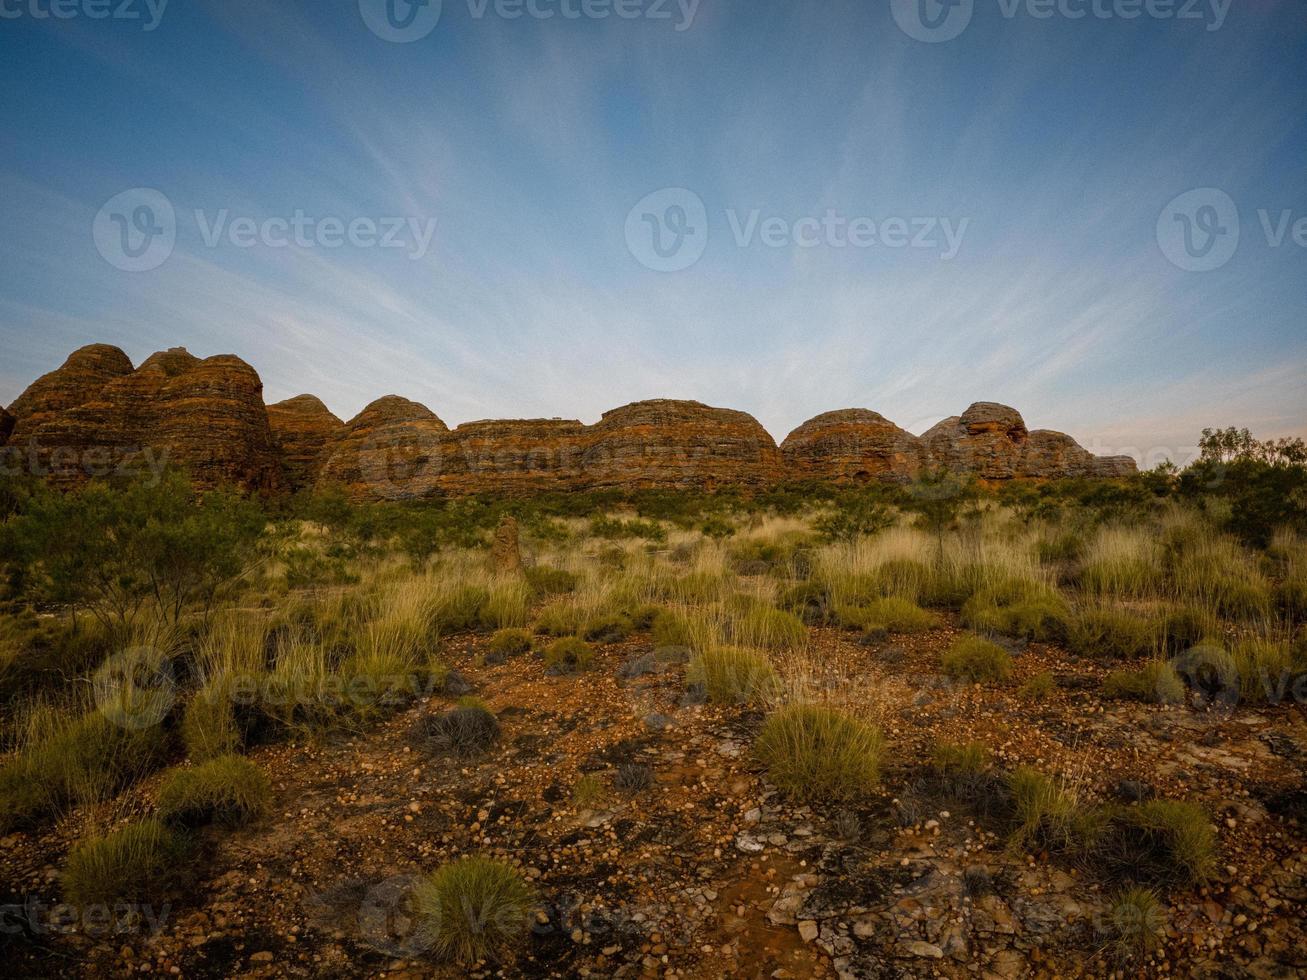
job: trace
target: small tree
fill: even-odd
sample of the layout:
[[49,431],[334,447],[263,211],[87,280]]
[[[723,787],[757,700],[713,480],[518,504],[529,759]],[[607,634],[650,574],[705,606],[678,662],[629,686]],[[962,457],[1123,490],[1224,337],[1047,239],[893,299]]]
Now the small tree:
[[157,485],[140,480],[118,488],[95,482],[67,495],[44,489],[27,501],[22,513],[7,523],[6,546],[10,558],[24,568],[26,589],[34,597],[90,611],[108,627],[124,627],[150,604],[166,619],[176,622],[187,607],[198,602],[207,614],[219,589],[242,571],[265,522],[257,505],[229,491],[214,491],[197,497],[183,473],[167,473]]
[[938,554],[942,559],[944,535],[958,527],[959,517],[963,515],[969,505],[975,503],[977,496],[975,484],[970,478],[952,473],[947,468],[925,469],[909,487],[910,508],[918,514],[919,525],[937,538]]
[[813,525],[814,529],[826,539],[832,541],[852,541],[862,536],[875,534],[892,526],[896,520],[895,513],[875,496],[866,493],[850,496],[836,502],[836,509],[817,518]]

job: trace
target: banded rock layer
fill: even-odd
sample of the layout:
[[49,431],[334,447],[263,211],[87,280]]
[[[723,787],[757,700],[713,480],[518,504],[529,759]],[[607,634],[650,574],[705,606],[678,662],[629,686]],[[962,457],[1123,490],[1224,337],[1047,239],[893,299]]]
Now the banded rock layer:
[[367,407],[326,451],[320,480],[346,485],[353,496],[409,499],[437,494],[458,495],[486,492],[514,494],[549,491],[615,488],[711,489],[722,486],[760,487],[783,478],[780,455],[770,435],[748,414],[687,401],[657,400],[636,403],[608,412],[593,426],[566,420],[521,420],[472,422],[451,431],[425,407],[391,396]]
[[433,411],[418,403],[392,395],[377,400],[344,424],[311,394],[264,406],[260,378],[249,365],[231,355],[199,359],[180,348],[152,355],[137,369],[118,348],[95,344],[77,351],[58,369],[35,381],[0,417],[0,443],[7,453],[64,486],[86,480],[91,453],[126,461],[140,458],[185,467],[200,486],[233,483],[248,490],[270,491],[339,485],[357,499],[412,499],[485,493],[511,495],[567,490],[762,488],[779,482],[810,480],[848,484],[910,481],[925,467],[944,466],[989,481],[1125,475],[1136,470],[1130,457],[1095,457],[1063,433],[1028,429],[1018,411],[996,403],[980,402],[917,437],[866,408],[824,413],[796,428],[780,447],[749,414],[688,401],[655,399],[611,410],[593,425],[558,419],[471,422],[451,430]]
[[76,485],[91,478],[138,467],[183,466],[199,486],[231,484],[246,490],[272,491],[280,488],[280,462],[262,399],[262,384],[256,372],[237,357],[226,355],[199,359],[180,348],[154,354],[134,370],[125,354],[116,348],[94,345],[75,352],[62,366],[31,385],[8,409],[17,421],[6,448],[20,455],[26,468],[60,485]]

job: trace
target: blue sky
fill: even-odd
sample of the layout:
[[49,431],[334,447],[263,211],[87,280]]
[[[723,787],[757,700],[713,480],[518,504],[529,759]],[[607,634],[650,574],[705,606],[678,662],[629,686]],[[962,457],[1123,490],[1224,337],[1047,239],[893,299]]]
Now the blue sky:
[[[811,415],[839,407],[870,407],[916,432],[982,398],[1016,405],[1032,426],[1064,429],[1097,451],[1182,456],[1204,425],[1245,424],[1264,437],[1307,433],[1307,245],[1294,242],[1294,224],[1307,214],[1307,7],[1294,0],[1175,0],[1194,17],[1127,16],[1141,0],[1063,0],[973,0],[970,23],[954,39],[928,44],[900,28],[888,1],[781,3],[758,0],[625,0],[633,18],[562,17],[582,0],[535,0],[539,16],[504,17],[506,0],[444,0],[434,30],[409,44],[385,41],[364,22],[384,0],[171,0],[156,18],[144,0],[124,0],[141,19],[92,18],[97,0],[63,0],[68,18],[42,17],[52,0],[0,0],[0,404],[84,342],[116,343],[138,362],[155,349],[183,344],[196,354],[237,353],[260,370],[269,402],[312,391],[345,419],[386,392],[421,400],[450,424],[481,418],[559,416],[594,421],[603,411],[643,397],[685,397],[753,412],[778,440]],[[175,246],[155,269],[127,272],[106,259],[96,216],[117,195],[138,187],[159,191],[175,211]],[[1190,272],[1169,260],[1158,227],[1181,228],[1170,202],[1194,188],[1216,188],[1234,209],[1239,245],[1214,268]],[[627,221],[638,201],[665,188],[685,188],[703,205],[702,256],[678,272],[649,269],[638,229],[674,231],[667,200]],[[322,219],[383,224],[402,218],[401,249],[362,239],[332,247]],[[305,246],[260,233],[233,240],[232,221],[291,220],[297,212],[314,222]],[[820,224],[825,215],[876,229],[857,248]],[[895,241],[894,218],[924,247]],[[949,256],[944,225],[962,233]]]

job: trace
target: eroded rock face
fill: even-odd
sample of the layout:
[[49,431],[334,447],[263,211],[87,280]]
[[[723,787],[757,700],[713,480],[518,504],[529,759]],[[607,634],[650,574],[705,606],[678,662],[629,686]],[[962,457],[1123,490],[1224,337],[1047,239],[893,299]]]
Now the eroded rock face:
[[588,432],[588,443],[582,464],[587,487],[673,488],[710,490],[722,486],[758,487],[773,482],[782,476],[781,457],[772,437],[753,417],[744,412],[709,407],[698,402],[660,399],[635,403],[606,413]]
[[111,345],[94,344],[83,347],[72,353],[60,367],[35,380],[10,406],[8,412],[15,422],[10,434],[14,442],[21,441],[47,421],[61,413],[93,399],[107,383],[133,373],[132,363],[123,351]]
[[310,485],[316,480],[326,446],[340,434],[345,424],[328,409],[322,401],[313,395],[305,394],[268,406],[267,413],[269,422],[281,459],[288,489],[295,491]]
[[841,484],[871,481],[904,482],[911,480],[928,462],[927,452],[921,440],[891,422],[878,413],[864,409],[847,409],[822,414],[806,422],[790,434],[780,446],[787,473],[795,480],[810,479]]
[[955,472],[972,473],[982,480],[1039,479],[1091,476],[1122,476],[1137,472],[1134,460],[1129,457],[1095,457],[1066,434],[1047,430],[1029,431],[1022,417],[1015,409],[995,403],[975,403],[961,416],[943,420],[922,435],[921,440],[929,454],[931,465],[947,467]]
[[449,429],[431,410],[420,404],[392,394],[374,401],[353,418],[326,448],[318,478],[319,484],[340,484],[354,497],[397,500],[426,497],[438,493],[437,479],[442,469],[442,443]]
[[[23,467],[60,485],[77,485],[91,478],[130,472],[157,472],[164,464],[186,469],[199,486],[230,484],[249,491],[280,490],[278,457],[262,400],[262,382],[252,368],[237,357],[224,355],[202,360],[179,348],[153,355],[134,371],[120,350],[83,347],[63,368],[37,382],[15,402],[18,424],[6,450],[18,453]],[[60,375],[72,363],[75,370]]]
[[608,412],[593,426],[563,419],[472,422],[451,431],[428,407],[394,395],[376,400],[345,425],[310,394],[264,407],[261,381],[253,369],[235,356],[197,358],[180,348],[154,354],[135,370],[122,350],[94,344],[75,352],[60,368],[35,381],[0,418],[0,440],[6,459],[68,486],[135,465],[156,470],[166,463],[187,468],[200,486],[231,483],[254,491],[338,484],[359,499],[401,499],[478,494],[520,495],[567,490],[760,488],[785,480],[906,482],[928,466],[942,466],[989,481],[1084,476],[1124,476],[1136,470],[1130,457],[1095,457],[1065,434],[1029,429],[1016,410],[993,402],[976,403],[960,416],[944,420],[918,438],[866,408],[827,412],[794,429],[780,449],[759,423],[746,413],[676,399],[642,401]]
[[468,423],[450,432],[424,408],[391,406],[380,423],[369,416],[378,406],[370,406],[330,449],[319,480],[344,484],[353,496],[395,499],[478,493],[512,494],[608,488],[711,488],[721,486],[762,486],[781,477],[780,454],[769,434],[749,415],[687,401],[658,400],[638,403],[606,413],[594,427],[567,420],[517,420]]

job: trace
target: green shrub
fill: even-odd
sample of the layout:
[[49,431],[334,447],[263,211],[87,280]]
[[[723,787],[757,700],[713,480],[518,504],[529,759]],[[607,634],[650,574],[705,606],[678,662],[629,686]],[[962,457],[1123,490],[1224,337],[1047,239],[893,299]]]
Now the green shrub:
[[594,658],[594,652],[588,643],[576,637],[564,637],[549,644],[544,650],[544,660],[547,670],[553,673],[573,673],[589,670]]
[[433,613],[433,626],[442,634],[461,632],[478,628],[482,622],[482,614],[490,598],[490,591],[483,587],[463,584],[441,598]]
[[980,742],[960,743],[938,742],[932,752],[932,766],[942,774],[951,776],[960,775],[973,775],[984,771],[990,766],[991,754],[987,746]]
[[652,625],[652,641],[656,647],[688,647],[691,642],[691,637],[689,623],[685,615],[679,612],[670,610],[661,610],[654,618]]
[[1232,708],[1240,696],[1241,680],[1238,667],[1233,657],[1220,645],[1205,643],[1172,658],[1169,663],[1185,684],[1192,689],[1197,700]]
[[1018,693],[1026,699],[1037,702],[1041,702],[1047,699],[1057,687],[1054,677],[1049,671],[1043,671],[1033,675],[1022,684]]
[[532,647],[532,634],[524,629],[511,628],[498,630],[491,638],[487,646],[488,652],[500,661],[524,654],[530,651]]
[[1167,656],[1175,656],[1219,634],[1219,624],[1215,616],[1208,611],[1195,606],[1178,606],[1167,610],[1157,623],[1157,639],[1162,652]]
[[629,636],[632,629],[632,625],[629,619],[623,615],[615,613],[606,613],[592,617],[584,622],[580,632],[581,637],[585,640],[598,643],[613,643],[622,641]]
[[1207,814],[1197,805],[1182,801],[1155,799],[1133,806],[1115,808],[1108,813],[1106,825],[1095,838],[1093,856],[1102,870],[1128,880],[1172,885],[1201,883],[1209,878],[1216,864],[1216,836]]
[[502,961],[528,933],[537,899],[536,894],[510,864],[475,855],[446,864],[419,885],[413,892],[413,907],[420,934],[428,940],[434,953],[469,967],[482,960]]
[[583,616],[581,610],[570,602],[560,601],[547,605],[541,610],[536,622],[535,629],[536,633],[547,636],[560,637],[573,636],[580,632],[583,622]]
[[524,569],[526,581],[536,595],[543,597],[574,593],[579,581],[578,576],[568,571],[545,565],[537,565]]
[[1108,913],[1106,924],[1107,947],[1115,960],[1124,962],[1149,955],[1159,949],[1164,942],[1167,916],[1165,909],[1152,891],[1142,888],[1130,888],[1118,895],[1113,901]]
[[61,878],[62,890],[67,901],[76,906],[101,905],[112,906],[121,902],[159,902],[160,896],[176,889],[184,880],[189,850],[183,837],[157,820],[145,820],[128,824],[109,834],[83,840],[72,848]]
[[162,725],[135,728],[116,724],[96,710],[81,716],[63,718],[54,730],[0,767],[0,833],[37,826],[69,805],[105,800],[163,763],[168,750],[168,737]]
[[1240,696],[1241,701],[1248,704],[1280,703],[1290,691],[1293,676],[1298,672],[1288,643],[1259,639],[1243,640],[1235,646],[1232,655],[1235,670],[1238,676]]
[[448,711],[423,716],[415,722],[412,732],[413,740],[424,750],[436,755],[448,754],[463,758],[472,758],[489,750],[500,739],[500,726],[493,712],[482,702],[473,698],[465,698]]
[[945,673],[955,679],[973,682],[1006,680],[1012,669],[1011,658],[1007,651],[992,642],[977,636],[967,636],[959,639],[943,654],[942,663]]
[[238,826],[255,820],[267,813],[272,797],[271,783],[261,769],[251,761],[239,755],[225,755],[191,768],[177,770],[162,784],[157,801],[157,814],[165,823],[195,826],[216,822],[228,826]]
[[1081,850],[1090,838],[1090,815],[1079,807],[1074,797],[1048,776],[1030,767],[1020,767],[1010,774],[1008,781],[1016,823],[1012,838],[1012,846],[1027,850],[1047,850],[1051,852],[1071,852]]
[[594,774],[585,774],[579,778],[573,787],[572,797],[573,805],[578,809],[592,809],[602,803],[606,796],[606,788],[601,778]]
[[732,618],[727,627],[733,643],[770,650],[795,649],[803,645],[807,637],[807,631],[802,621],[794,614],[763,606],[756,606]]
[[244,740],[237,718],[229,684],[219,680],[209,684],[197,692],[187,704],[182,721],[181,734],[189,759],[197,763],[240,751]]
[[624,605],[620,611],[628,622],[631,629],[636,630],[648,630],[652,628],[656,619],[664,610],[663,606],[653,603],[630,603]]
[[911,634],[925,632],[938,627],[941,621],[937,615],[923,609],[910,600],[895,595],[874,599],[858,609],[856,617],[859,621],[853,624],[867,630],[884,629],[891,633]]
[[929,584],[934,577],[931,568],[925,564],[908,558],[899,558],[886,561],[875,569],[873,576],[877,591],[883,596],[898,596],[915,602],[922,601],[922,597],[927,591]]
[[1072,619],[1069,627],[1067,642],[1071,651],[1081,656],[1099,660],[1138,658],[1150,654],[1154,647],[1154,625],[1142,617],[1120,610],[1100,607],[1083,611]]
[[1048,642],[1065,640],[1071,612],[1065,600],[1054,590],[1040,583],[1015,580],[983,588],[963,603],[962,616],[963,623],[975,631],[996,633],[1028,640]]
[[806,704],[793,704],[778,709],[767,718],[755,744],[756,755],[767,768],[769,779],[787,795],[794,799],[832,802],[858,799],[868,794],[878,784],[883,742],[880,732],[872,726],[830,707]]
[[1152,661],[1137,670],[1119,670],[1109,673],[1103,683],[1104,694],[1109,697],[1133,700],[1159,704],[1182,704],[1185,696],[1185,686],[1183,681],[1168,661]]
[[524,581],[516,579],[496,582],[487,592],[486,598],[477,612],[474,625],[491,629],[516,628],[525,627],[530,621],[529,601],[530,597],[529,588]]
[[810,581],[793,586],[784,592],[779,601],[779,607],[795,615],[808,625],[822,625],[830,621],[832,604],[830,594],[825,585]]
[[775,696],[780,690],[780,678],[765,655],[737,647],[718,647],[705,650],[692,658],[687,669],[687,683],[702,687],[709,700],[718,704],[743,704],[764,701]]

